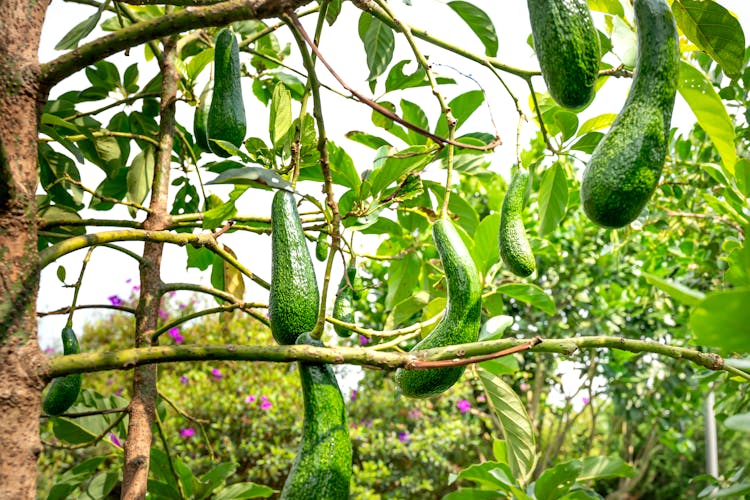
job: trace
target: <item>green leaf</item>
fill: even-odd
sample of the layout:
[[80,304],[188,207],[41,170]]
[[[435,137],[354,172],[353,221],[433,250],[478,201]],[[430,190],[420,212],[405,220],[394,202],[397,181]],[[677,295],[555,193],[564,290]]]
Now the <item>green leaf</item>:
[[712,0],[675,0],[672,6],[677,24],[686,37],[715,60],[729,77],[737,78],[742,70],[745,54],[745,37],[740,22],[725,8]]
[[403,69],[405,65],[411,62],[410,60],[402,60],[395,64],[388,73],[385,84],[386,92],[390,92],[394,90],[399,90],[423,86],[428,84],[425,71],[422,66],[418,65],[414,73],[406,74]]
[[367,80],[372,81],[385,72],[392,59],[395,45],[394,35],[392,30],[389,26],[364,11],[360,17],[359,26],[359,33],[365,49],[367,65],[370,71]]
[[725,280],[736,287],[750,287],[750,246],[745,238],[743,245],[732,251],[727,260],[729,267],[724,276]]
[[[457,122],[456,130],[458,130],[479,107],[484,101],[484,93],[479,90],[472,90],[456,97],[448,103]],[[447,123],[444,115],[441,115],[436,128],[435,134],[442,137],[447,137],[448,131]]]
[[578,120],[578,116],[574,113],[570,111],[560,109],[554,114],[553,118],[554,122],[562,133],[562,140],[566,141],[575,135],[579,123]]
[[589,0],[589,5],[591,9],[600,12],[607,14],[611,14],[616,16],[623,17],[624,15],[624,10],[619,0]]
[[692,289],[675,281],[664,279],[652,274],[642,273],[646,281],[660,289],[676,300],[690,306],[696,306],[705,298],[705,294],[697,290]]
[[282,141],[287,135],[292,125],[291,93],[283,83],[280,82],[275,85],[273,92],[270,110],[269,125],[269,133],[274,147],[279,148],[284,145]]
[[[268,188],[289,188],[292,186],[274,171],[260,167],[251,167],[241,166],[241,167],[229,169],[222,172],[213,180],[206,183],[207,185],[218,184],[248,185],[253,187]],[[238,162],[237,165],[242,165]]]
[[[146,198],[151,189],[154,173],[155,161],[153,148],[149,147],[139,152],[134,159],[132,164],[127,173],[127,197],[131,202],[141,205]],[[137,210],[133,207],[128,207],[130,213],[132,217],[136,216]]]
[[86,460],[65,472],[56,479],[56,483],[50,490],[46,500],[63,500],[69,498],[69,495],[82,483],[90,478],[99,467],[107,458],[106,456],[96,456]]
[[733,123],[721,99],[704,73],[687,63],[681,61],[678,91],[689,105],[700,125],[712,140],[722,159],[722,164],[727,172],[734,176],[734,167],[737,159],[734,141],[735,135]]
[[520,368],[518,361],[515,356],[505,356],[503,357],[497,358],[479,363],[479,366],[494,375],[499,376],[511,375],[518,372]]
[[745,413],[743,414],[739,414],[733,415],[729,417],[724,421],[724,425],[729,428],[738,431],[746,432],[750,432],[750,413]]
[[744,287],[707,294],[705,299],[692,310],[689,324],[695,335],[695,340],[697,344],[718,348],[726,352],[750,352],[750,337],[747,333],[747,326],[750,322],[750,287]]
[[370,187],[369,193],[375,197],[394,182],[412,173],[420,171],[434,159],[434,153],[433,148],[426,146],[412,146],[401,151],[389,153],[379,168],[374,169],[367,180]]
[[496,491],[473,488],[460,488],[460,489],[449,493],[441,498],[443,500],[497,500],[498,496]]
[[514,320],[512,316],[502,315],[498,315],[490,318],[481,326],[479,337],[479,341],[484,341],[502,338],[505,331],[513,324]]
[[536,461],[535,444],[535,438],[532,424],[526,412],[525,405],[511,387],[506,384],[503,380],[481,368],[477,368],[477,372],[486,392],[489,397],[489,401],[502,427],[507,446],[507,456],[509,465],[514,477],[522,484],[532,473]]
[[342,3],[343,0],[327,0],[328,6],[325,16],[326,20],[329,25],[333,25],[341,11]]
[[101,2],[95,14],[78,24],[59,41],[55,47],[55,50],[69,50],[77,48],[80,41],[91,33],[99,22],[102,12],[109,2]]
[[213,500],[240,500],[254,498],[267,498],[274,494],[277,491],[267,486],[260,485],[250,482],[244,482],[242,483],[237,483],[226,487],[213,497]]
[[578,130],[577,135],[582,136],[587,133],[590,132],[604,129],[610,126],[618,114],[612,113],[606,113],[594,117],[587,120],[582,124]]
[[539,309],[550,315],[554,315],[556,310],[555,304],[553,298],[538,286],[530,283],[509,283],[498,286],[497,291],[508,296],[521,301]]
[[336,183],[357,190],[359,189],[361,182],[360,176],[356,169],[354,162],[345,150],[328,140],[327,145],[329,156],[330,167]]
[[558,227],[566,212],[568,197],[567,177],[564,169],[557,162],[545,171],[542,178],[538,196],[540,224],[539,234],[542,236],[551,232]]
[[[245,288],[243,276],[241,272],[231,264],[223,259],[219,255],[215,255],[211,275],[211,283],[213,287],[227,292],[234,296],[239,300],[243,300]],[[222,248],[236,259],[236,255],[232,249],[225,245]],[[223,302],[217,298],[217,302]]]
[[577,481],[590,481],[597,480],[620,477],[633,477],[637,472],[635,468],[618,457],[594,456],[583,459],[581,472]]
[[388,289],[385,301],[385,307],[386,311],[390,311],[396,304],[412,294],[412,292],[417,284],[420,272],[421,263],[419,258],[414,252],[401,259],[392,261],[388,270]]
[[747,159],[741,158],[735,165],[735,176],[737,187],[746,197],[750,197],[750,163]]
[[574,485],[582,467],[581,462],[577,460],[573,460],[568,462],[562,463],[544,471],[535,482],[534,491],[537,500],[556,500],[569,491],[572,486]]
[[106,498],[109,494],[119,482],[119,473],[110,471],[111,472],[101,472],[92,478],[85,491],[85,496],[81,496],[78,498],[82,500],[89,499],[101,499]]
[[346,137],[351,140],[358,143],[362,144],[372,149],[376,150],[381,147],[386,146],[391,146],[391,144],[386,140],[382,138],[365,132],[357,131],[351,131],[346,133]]
[[416,314],[424,309],[430,300],[430,294],[423,290],[407,297],[403,300],[395,305],[386,318],[385,327],[388,330],[397,328],[401,326],[406,322],[413,318]]
[[202,247],[196,248],[191,245],[186,245],[187,257],[187,263],[186,268],[197,268],[204,271],[210,267],[213,262],[214,254],[209,249]]
[[479,223],[473,237],[475,244],[475,259],[480,271],[483,275],[487,274],[491,267],[498,263],[500,258],[499,249],[499,242],[498,238],[500,221],[500,214],[496,213],[487,216]]
[[480,464],[473,464],[464,469],[456,476],[455,480],[464,480],[474,482],[484,490],[500,490],[506,492],[510,491],[510,487],[514,485],[515,482],[513,473],[507,464],[498,462],[488,461]]
[[[429,125],[428,120],[421,106],[412,102],[402,99],[400,103],[403,115],[402,116],[405,120],[415,125],[424,130],[429,130]],[[410,129],[406,132],[410,140],[408,144],[411,145],[421,145],[427,143],[427,137]]]
[[485,55],[492,57],[496,57],[498,48],[498,37],[493,23],[488,15],[482,10],[473,4],[462,1],[453,1],[448,3],[449,7],[453,9],[466,23],[469,27],[477,36],[485,47]]
[[210,47],[191,57],[189,62],[185,66],[185,70],[188,80],[195,81],[196,79],[209,63],[212,63],[214,59],[214,49]]
[[61,283],[65,284],[66,274],[66,270],[64,266],[60,265],[59,265],[56,272],[57,277]]
[[200,477],[198,484],[199,486],[196,492],[196,496],[200,500],[204,499],[211,495],[211,493],[225,482],[227,478],[233,474],[237,468],[237,464],[232,462],[225,462],[217,465]]

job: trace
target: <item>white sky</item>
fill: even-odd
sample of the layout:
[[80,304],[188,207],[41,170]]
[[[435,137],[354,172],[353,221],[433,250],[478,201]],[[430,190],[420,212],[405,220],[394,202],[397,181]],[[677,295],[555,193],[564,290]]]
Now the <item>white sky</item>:
[[[488,70],[423,42],[421,46],[439,74],[457,79],[459,86],[445,86],[447,98],[478,88],[475,83],[451,68],[455,68],[480,82],[487,94],[489,108],[505,144],[493,154],[493,169],[505,174],[514,161],[517,114],[506,92]],[[357,33],[358,10],[347,2],[337,23],[324,31],[320,48],[331,64],[351,86],[367,94],[365,54]],[[530,32],[526,3],[522,0],[499,2],[492,0],[474,0],[476,4],[489,14],[496,26],[500,45],[498,59],[507,64],[527,69],[538,68],[532,51],[525,41]],[[132,285],[138,282],[137,263],[112,250],[104,248],[96,250],[87,270],[78,304],[102,304],[112,295],[128,296]],[[484,48],[475,36],[444,2],[432,0],[414,0],[411,8],[397,0],[393,0],[390,5],[402,19],[439,37],[481,54]],[[323,90],[328,135],[351,154],[360,171],[369,168],[374,153],[370,150],[343,137],[349,130],[364,130],[386,137],[370,124],[371,110]],[[52,47],[77,23],[94,13],[92,7],[52,0],[42,36],[40,60],[48,61],[60,55]],[[250,269],[266,280],[270,279],[270,241],[268,237],[242,233],[222,236],[222,241],[230,246]],[[56,277],[57,263],[47,267],[42,275],[38,311],[47,311],[70,305],[73,290],[63,287]],[[630,82],[626,79],[609,79],[592,104],[580,117],[580,121],[602,113],[618,113]],[[178,281],[209,283],[208,275],[192,270],[185,272],[185,249],[165,244],[162,278],[165,282]],[[267,137],[267,111],[252,95],[249,81],[244,78],[249,135]],[[271,193],[257,190],[239,200],[238,207],[241,214],[269,215]],[[39,320],[39,333],[42,346],[59,343],[59,334],[67,316],[50,316]],[[432,124],[436,120],[439,110],[434,99],[425,89],[406,91],[402,96],[423,105]],[[719,0],[720,4],[738,14],[746,34],[750,34],[750,3],[745,0]],[[479,109],[462,131],[490,131],[488,106]],[[58,262],[67,268],[67,282],[72,283],[77,278],[84,249],[63,258]],[[81,90],[89,85],[81,71],[52,90],[52,98],[68,90]],[[524,81],[509,75],[505,78],[528,113],[528,91]],[[142,59],[142,48],[134,48],[128,56],[119,54],[110,58],[123,72],[126,67]],[[81,333],[84,323],[104,313],[81,309],[74,316],[74,329]],[[672,124],[693,122],[692,114],[679,97]],[[267,291],[246,280],[246,300],[267,301]],[[91,188],[95,188],[104,176],[98,168],[80,167]],[[140,85],[144,84],[158,71],[155,62],[140,66]],[[410,56],[405,40],[397,36],[397,51],[393,63]],[[87,213],[84,217],[129,217],[125,209],[117,211]],[[178,110],[181,123],[190,123],[193,109],[184,104]],[[534,125],[525,125],[521,145],[537,131]],[[340,86],[321,68],[321,79],[336,89]],[[123,242],[123,246],[140,253],[143,244]],[[293,41],[284,29],[277,34],[284,43]],[[226,196],[230,188],[212,187],[211,191]],[[302,70],[299,60],[292,56],[287,63]],[[333,282],[337,281],[342,269],[335,268]],[[534,82],[541,91],[543,81],[538,77]],[[312,31],[312,19],[305,19],[305,25]],[[98,30],[85,40],[90,41],[99,35]],[[595,12],[595,22],[600,23],[603,17]],[[433,165],[429,170],[440,173]]]

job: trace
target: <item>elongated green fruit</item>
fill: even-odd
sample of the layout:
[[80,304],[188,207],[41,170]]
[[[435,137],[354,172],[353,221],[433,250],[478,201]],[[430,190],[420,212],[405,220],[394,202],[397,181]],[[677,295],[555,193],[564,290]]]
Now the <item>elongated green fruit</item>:
[[207,122],[207,132],[211,151],[220,156],[227,157],[231,155],[211,140],[220,140],[228,142],[238,147],[242,144],[246,133],[246,120],[241,88],[241,81],[238,44],[232,31],[224,28],[217,37],[214,55],[214,87]]
[[[355,319],[354,314],[354,290],[346,275],[347,269],[339,284],[339,290],[335,299],[332,313],[333,317],[342,321],[349,323],[354,323]],[[337,334],[342,337],[349,337],[352,331],[339,325],[334,325],[334,329]]]
[[365,292],[365,288],[361,277],[357,270],[357,266],[353,264],[347,267],[347,274],[349,278],[349,282],[352,286],[352,295],[354,300],[358,300],[361,299]]
[[284,345],[294,344],[298,336],[313,329],[317,321],[319,302],[319,292],[313,265],[297,210],[294,196],[289,192],[279,190],[273,198],[271,215],[272,235],[272,276],[270,285],[269,308],[269,319],[273,336],[278,343]]
[[194,115],[194,124],[193,129],[195,142],[202,150],[210,152],[210,147],[208,141],[207,125],[208,123],[208,114],[212,97],[212,84],[210,81],[200,95],[198,104],[196,107]]
[[[352,450],[343,398],[335,377],[329,365],[316,363],[298,362],[304,401],[303,436],[297,455],[284,485],[280,498],[289,500],[293,499],[310,500],[343,500],[349,498],[349,493],[352,463]],[[322,343],[314,339],[308,334],[302,334],[296,344],[306,344],[322,347]]]
[[317,260],[322,262],[327,259],[328,255],[329,246],[326,233],[320,231],[318,238],[316,242],[315,255]]
[[[54,416],[62,414],[70,408],[75,402],[78,397],[80,391],[82,379],[81,374],[73,374],[63,377],[54,379],[43,399],[42,406],[44,413]],[[78,341],[72,328],[66,327],[61,332],[63,347],[63,354],[66,355],[80,353],[80,347]]]
[[517,170],[512,179],[504,198],[501,210],[501,216],[499,234],[499,247],[501,258],[514,274],[525,278],[535,271],[535,259],[526,235],[523,220],[523,216],[528,178],[526,172]]
[[590,103],[595,93],[595,84],[599,69],[600,47],[598,34],[593,24],[591,13],[586,0],[527,0],[535,49],[543,77],[547,85],[550,95],[560,105],[567,108],[578,109]]
[[621,228],[637,218],[654,192],[660,178],[668,145],[668,139],[679,74],[679,47],[677,31],[673,14],[665,0],[635,0],[634,6],[636,27],[638,36],[638,56],[632,85],[624,106],[608,131],[593,152],[583,174],[580,194],[584,212],[594,223],[607,228]]
[[[413,348],[412,352],[421,350],[477,341],[481,314],[481,298],[482,288],[477,268],[467,248],[452,223],[447,220],[438,220],[433,226],[433,238],[442,262],[447,282],[447,307],[443,318],[433,330]],[[420,370],[397,369],[396,382],[404,395],[415,398],[426,398],[435,396],[445,391],[458,381],[466,367],[456,367]]]

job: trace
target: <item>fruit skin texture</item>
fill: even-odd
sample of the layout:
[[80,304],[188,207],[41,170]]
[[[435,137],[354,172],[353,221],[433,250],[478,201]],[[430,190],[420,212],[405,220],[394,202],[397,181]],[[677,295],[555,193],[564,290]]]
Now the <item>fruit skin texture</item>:
[[549,93],[558,104],[569,109],[579,109],[590,103],[595,93],[595,84],[599,69],[600,47],[598,34],[593,24],[591,13],[586,0],[527,0],[535,49],[543,77],[547,85]]
[[658,184],[667,150],[669,133],[679,74],[679,48],[677,31],[673,14],[665,0],[636,0],[634,5],[638,42],[638,56],[632,85],[624,106],[607,133],[594,150],[583,174],[580,195],[584,212],[595,223],[606,228],[618,228],[629,224],[639,216]]
[[[482,288],[477,268],[466,246],[451,222],[443,219],[433,223],[433,237],[444,268],[447,284],[447,307],[443,318],[434,329],[411,350],[412,353],[421,350],[477,341],[481,314],[481,298]],[[440,394],[455,384],[464,372],[465,366],[422,370],[413,370],[397,369],[395,379],[404,396],[415,398],[429,398]]]
[[[45,414],[54,416],[62,414],[71,407],[78,397],[80,391],[82,379],[81,374],[73,374],[61,378],[57,378],[53,380],[42,402],[42,408]],[[61,335],[63,344],[63,354],[66,355],[80,353],[80,346],[73,330],[69,327],[65,327],[62,331]]]
[[502,205],[499,235],[499,246],[501,258],[513,273],[521,277],[526,277],[533,273],[536,267],[534,256],[527,238],[522,218],[528,181],[528,176],[526,172],[518,170],[513,176]]
[[[352,450],[343,398],[335,377],[329,365],[317,363],[298,362],[304,401],[303,436],[297,455],[284,485],[280,498],[312,500],[318,499],[337,500],[349,499],[349,495],[352,461]],[[306,344],[322,347],[322,343],[306,333],[298,337],[297,344]]]
[[317,321],[319,302],[319,291],[311,257],[306,242],[293,194],[279,190],[273,198],[271,218],[272,234],[272,274],[269,299],[269,318],[273,337],[279,344],[286,345],[294,344],[298,336],[313,329]]
[[[334,318],[350,323],[354,323],[355,319],[354,314],[354,291],[347,279],[346,273],[342,278],[339,284],[339,291],[334,302],[333,310],[332,314]],[[334,329],[337,335],[341,337],[351,337],[352,331],[338,325],[334,325]]]
[[195,110],[193,131],[194,133],[195,143],[203,150],[209,152],[211,151],[208,141],[207,129],[208,115],[212,98],[212,84],[210,81],[202,92],[199,98],[199,103]]
[[[224,140],[238,147],[242,144],[246,133],[246,120],[241,88],[239,54],[239,48],[235,37],[231,30],[223,29],[217,37],[214,55],[214,88],[207,120],[207,127],[208,139]],[[209,141],[210,150],[219,156],[226,157],[231,156],[223,148]]]

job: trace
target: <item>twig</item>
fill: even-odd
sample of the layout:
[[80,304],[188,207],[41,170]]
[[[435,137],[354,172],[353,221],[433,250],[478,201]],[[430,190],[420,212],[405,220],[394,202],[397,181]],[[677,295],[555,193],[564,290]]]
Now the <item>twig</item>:
[[438,136],[404,119],[385,107],[370,99],[355,90],[344,81],[326,60],[316,45],[306,32],[292,12],[289,16],[293,23],[305,40],[310,48],[332,75],[343,87],[360,101],[379,113],[384,116],[394,121],[419,134],[429,138],[439,144],[451,144],[455,146],[473,150],[485,151],[492,150],[503,143],[498,136],[491,143],[484,146],[479,146],[459,142]]

